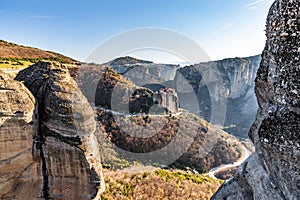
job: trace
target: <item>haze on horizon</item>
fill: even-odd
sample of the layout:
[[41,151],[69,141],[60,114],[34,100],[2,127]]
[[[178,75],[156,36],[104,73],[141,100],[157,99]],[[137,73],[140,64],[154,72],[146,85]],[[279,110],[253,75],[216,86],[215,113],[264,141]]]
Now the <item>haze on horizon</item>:
[[[205,50],[212,60],[234,57],[245,57],[260,54],[265,46],[265,20],[273,0],[232,0],[228,1],[220,0],[169,0],[161,1],[139,0],[124,1],[120,0],[77,1],[65,0],[30,0],[26,1],[10,0],[3,0],[0,6],[0,19],[1,27],[0,38],[12,42],[61,53],[81,61],[85,61],[91,52],[100,44],[111,37],[133,29],[148,27],[154,27],[173,30],[183,34],[196,42]],[[129,55],[139,58],[161,63],[180,63],[184,61],[173,55],[164,52],[147,50],[134,52]]]

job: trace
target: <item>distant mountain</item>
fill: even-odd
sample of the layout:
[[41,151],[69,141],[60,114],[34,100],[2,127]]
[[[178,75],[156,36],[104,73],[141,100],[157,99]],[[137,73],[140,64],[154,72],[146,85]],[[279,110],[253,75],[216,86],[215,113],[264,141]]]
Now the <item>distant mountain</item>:
[[128,65],[136,64],[140,63],[138,64],[150,64],[154,62],[150,61],[147,61],[134,58],[129,56],[124,56],[126,57],[121,57],[113,60],[113,61],[108,62],[107,64],[111,66]]
[[57,61],[61,63],[68,64],[75,64],[79,63],[79,62],[73,59],[58,53],[47,51],[41,50],[37,48],[30,47],[19,45],[2,40],[0,40],[0,59],[3,60],[17,59],[26,60],[34,62],[34,61],[45,60]]
[[117,72],[130,79],[137,85],[139,86],[143,86],[147,84],[161,84],[165,82],[170,80],[174,80],[176,74],[176,70],[181,67],[179,65],[165,64],[160,64],[149,61],[139,60],[128,56],[126,57],[118,58],[112,61],[105,64],[106,65],[112,66]]

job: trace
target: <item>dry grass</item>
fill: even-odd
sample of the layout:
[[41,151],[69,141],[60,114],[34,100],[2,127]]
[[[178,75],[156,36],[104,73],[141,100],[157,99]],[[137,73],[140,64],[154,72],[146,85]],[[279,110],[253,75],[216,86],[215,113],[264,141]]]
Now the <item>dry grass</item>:
[[140,200],[146,200],[151,199],[160,200],[164,199],[177,200],[181,199],[192,200],[204,200],[209,199],[216,192],[223,182],[224,181],[212,179],[205,175],[195,175],[188,172],[178,170],[174,171],[166,170],[158,170],[153,172],[125,173],[121,171],[111,171],[105,169],[104,172],[106,184],[106,191],[102,195],[102,200],[125,200],[129,199]]
[[[186,151],[171,166],[175,168],[184,169],[188,167],[204,173],[209,171],[212,168],[223,164],[227,164],[237,161],[242,155],[242,147],[240,142],[234,137],[216,127],[211,126],[208,122],[199,117],[183,111],[181,116],[168,117],[162,116],[156,116],[145,118],[140,116],[136,117],[118,117],[118,124],[109,112],[101,111],[96,111],[98,124],[101,130],[97,131],[101,146],[102,159],[105,165],[114,169],[130,165],[134,161],[148,165],[157,166],[161,166],[167,158],[176,152],[181,152],[184,148]],[[134,156],[122,155],[114,151],[114,147],[108,144],[114,144],[120,148],[129,152],[142,153],[152,152],[157,149],[161,149],[175,139],[178,141],[174,147],[172,152],[168,151],[161,151],[160,158],[135,158]],[[140,133],[142,137],[132,137],[126,133]],[[143,134],[151,137],[142,138]],[[191,145],[186,149],[186,144]],[[142,132],[139,127],[143,127]],[[204,152],[201,155],[200,150]],[[192,143],[189,142],[192,139]]]
[[61,62],[61,63],[72,64],[78,63],[79,62],[75,60],[60,54],[48,51],[45,51],[35,48],[23,46],[7,42],[7,41],[0,40],[0,58],[3,59],[13,59],[17,60],[17,59],[25,61],[26,60],[35,63],[40,60],[49,60]]

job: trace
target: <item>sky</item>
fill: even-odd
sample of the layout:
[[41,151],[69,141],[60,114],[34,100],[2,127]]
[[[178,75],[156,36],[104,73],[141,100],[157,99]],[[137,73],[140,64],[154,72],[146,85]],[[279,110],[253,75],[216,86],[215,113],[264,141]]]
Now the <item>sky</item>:
[[[274,0],[29,0],[28,0],[0,0],[0,38],[14,43],[31,46],[46,50],[58,52],[84,62],[96,48],[105,41],[115,36],[131,30],[152,27],[172,30],[184,35],[199,44],[212,60],[234,57],[245,57],[260,54],[265,46],[265,24],[268,11]],[[182,61],[178,56],[171,55],[171,53],[161,52],[154,50],[142,50],[128,54],[136,57],[163,63],[178,63]]]

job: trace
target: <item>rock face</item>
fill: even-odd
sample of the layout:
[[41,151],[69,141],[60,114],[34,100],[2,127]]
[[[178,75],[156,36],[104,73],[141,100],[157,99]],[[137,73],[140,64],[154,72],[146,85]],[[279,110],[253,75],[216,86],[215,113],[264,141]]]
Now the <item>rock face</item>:
[[123,58],[118,58],[106,64],[111,66],[119,73],[133,81],[137,86],[143,87],[145,86],[143,85],[156,83],[157,84],[161,84],[167,81],[174,80],[176,74],[176,70],[180,67],[179,65],[163,64],[158,64],[148,61],[139,60],[131,57],[121,57]]
[[179,107],[178,99],[177,94],[175,90],[176,89],[168,88],[163,88],[154,94],[154,99],[157,100],[158,104],[159,104],[163,107],[167,109],[169,112],[174,113],[178,113]]
[[95,100],[95,104],[96,106],[100,106],[106,109],[111,109],[118,112],[125,113],[129,113],[129,108],[128,108],[130,96],[134,90],[135,86],[131,81],[123,77],[118,73],[110,67],[109,67],[104,71],[106,72],[102,73],[99,79],[98,84],[96,89]]
[[[195,113],[195,109],[187,106],[186,109],[205,118],[207,121],[211,121],[212,107],[212,101],[218,102],[220,96],[226,100],[226,117],[225,126],[229,126],[233,125],[235,126],[227,131],[237,136],[246,137],[251,125],[254,121],[258,106],[255,96],[254,89],[254,82],[261,57],[259,56],[253,56],[255,57],[224,59],[224,60],[205,63],[201,63],[197,65],[188,66],[178,70],[176,77],[177,90],[179,99],[187,99],[189,96],[196,95],[199,103],[199,113]],[[222,78],[222,87],[218,86],[214,79],[211,71],[212,69],[220,73],[220,78]],[[185,89],[181,89],[182,78],[192,86],[193,90]],[[207,89],[210,84],[211,90]],[[186,105],[182,104],[183,108]],[[212,85],[216,85],[213,88]]]
[[255,144],[256,152],[240,167],[233,180],[223,186],[215,195],[212,199],[289,199],[293,200],[300,199],[300,139],[299,135],[300,125],[300,84],[299,80],[300,74],[300,24],[299,20],[300,12],[300,5],[299,1],[293,0],[276,0],[272,6],[267,19],[267,40],[261,63],[256,80],[256,93],[259,104],[259,109],[258,114],[249,134]]
[[153,93],[152,91],[146,88],[136,88],[132,94],[131,94],[129,102],[129,113],[134,114],[144,113],[149,114],[151,108],[154,104]]
[[137,87],[130,79],[125,78],[116,71],[109,66],[105,71],[105,72],[101,74],[99,82],[97,86],[95,98],[95,105],[121,113],[128,114],[148,113],[152,111],[156,113],[157,112],[165,109],[173,113],[178,113],[178,100],[176,92],[172,89],[162,89],[155,94],[150,89],[141,87]]
[[38,133],[34,139],[33,151],[40,160],[41,164],[40,171],[42,174],[42,185],[41,195],[36,197],[40,197],[46,199],[100,199],[100,193],[104,188],[104,184],[99,153],[99,145],[94,134],[96,127],[93,110],[89,105],[86,99],[78,88],[75,82],[71,77],[67,68],[56,62],[40,62],[18,73],[16,80],[23,82],[32,93],[37,100],[39,117],[39,125]]
[[22,84],[12,79],[0,71],[0,199],[34,199],[40,196],[42,189],[43,182],[41,172],[42,174],[42,167],[40,159],[32,155],[37,153],[36,151],[32,151],[33,143],[33,138],[37,137],[38,124],[37,117],[37,112],[34,98],[28,89]]

